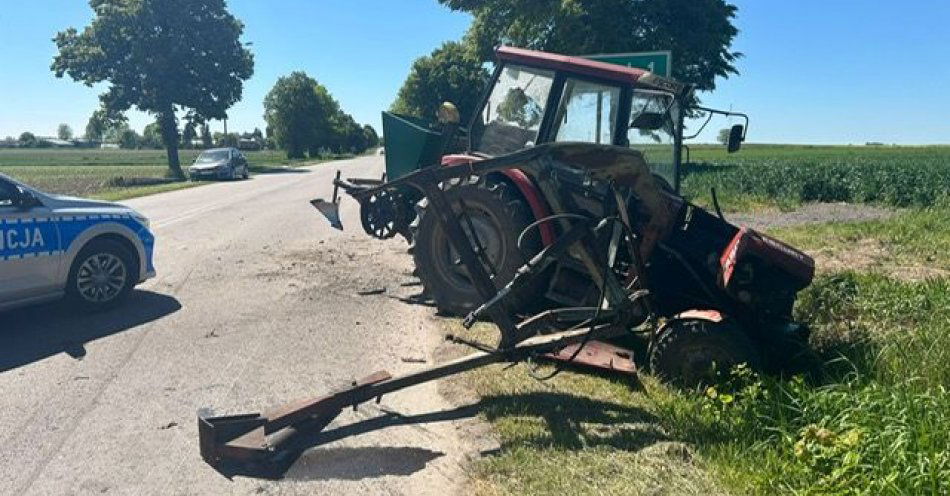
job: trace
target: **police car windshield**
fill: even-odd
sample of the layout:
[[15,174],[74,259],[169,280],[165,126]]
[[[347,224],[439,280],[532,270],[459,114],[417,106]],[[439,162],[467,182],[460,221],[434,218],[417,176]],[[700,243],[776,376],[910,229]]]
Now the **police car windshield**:
[[229,158],[229,152],[226,150],[216,150],[214,151],[208,151],[204,152],[200,155],[196,161],[196,163],[210,163],[224,161]]

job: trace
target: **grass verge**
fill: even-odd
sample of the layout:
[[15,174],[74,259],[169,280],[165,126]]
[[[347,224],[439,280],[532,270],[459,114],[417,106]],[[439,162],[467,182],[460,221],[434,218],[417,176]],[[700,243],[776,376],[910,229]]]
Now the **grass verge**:
[[[868,271],[826,270],[799,297],[795,315],[813,326],[812,346],[827,365],[807,376],[762,376],[738,368],[729,380],[703,392],[675,391],[645,376],[640,384],[621,378],[566,372],[549,382],[539,383],[529,376],[525,365],[504,371],[499,368],[479,369],[458,379],[482,399],[485,417],[502,443],[498,453],[474,462],[473,491],[479,494],[685,494],[725,492],[751,494],[950,494],[950,394],[950,276],[901,281],[874,267],[862,267]],[[886,248],[881,263],[947,267],[950,242],[946,206],[910,211],[890,219],[850,224],[811,225],[777,230],[774,234],[807,248],[831,247],[843,254],[859,243],[883,243]],[[490,325],[478,330],[483,338],[491,335]]]
[[820,271],[838,271],[847,269],[872,272],[906,280],[921,280],[930,277],[950,275],[950,202],[943,200],[938,206],[907,211],[888,219],[859,222],[839,222],[771,229],[768,233],[815,256]]

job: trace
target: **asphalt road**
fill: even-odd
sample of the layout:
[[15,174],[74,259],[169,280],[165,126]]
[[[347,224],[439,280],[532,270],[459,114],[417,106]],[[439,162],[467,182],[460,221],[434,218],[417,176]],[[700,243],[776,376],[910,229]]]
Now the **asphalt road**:
[[[339,167],[352,177],[379,177],[383,157],[366,157],[283,173],[260,175],[246,181],[208,185],[124,202],[149,216],[158,241],[156,260],[158,277],[141,286],[125,307],[101,315],[76,315],[58,303],[0,315],[0,494],[447,494],[459,490],[465,457],[471,453],[456,422],[405,423],[312,448],[292,466],[283,479],[275,481],[241,476],[228,479],[202,462],[198,453],[196,410],[212,406],[217,413],[257,412],[290,400],[311,397],[380,369],[400,373],[426,366],[435,337],[432,309],[402,301],[420,288],[412,286],[411,263],[402,241],[378,242],[361,233],[356,202],[345,198],[343,212],[346,233],[332,230],[307,201],[318,196],[329,197],[331,177]],[[330,427],[344,434],[387,422],[365,422],[388,409],[407,415],[444,411],[436,420],[465,416],[445,403],[430,383],[384,398],[382,403],[347,412]],[[361,296],[359,292],[386,288],[385,294]]]

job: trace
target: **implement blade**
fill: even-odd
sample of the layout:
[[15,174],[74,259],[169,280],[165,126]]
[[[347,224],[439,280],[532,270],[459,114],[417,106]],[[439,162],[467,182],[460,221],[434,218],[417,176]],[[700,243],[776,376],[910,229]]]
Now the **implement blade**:
[[339,203],[331,202],[321,199],[315,199],[310,202],[329,222],[332,227],[342,231],[343,227],[339,212]]

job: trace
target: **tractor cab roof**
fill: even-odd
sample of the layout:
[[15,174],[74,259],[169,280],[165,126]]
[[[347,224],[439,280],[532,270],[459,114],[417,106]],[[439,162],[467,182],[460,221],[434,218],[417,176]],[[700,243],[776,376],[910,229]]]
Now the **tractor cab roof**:
[[679,95],[683,93],[687,86],[674,80],[662,77],[642,69],[629,67],[592,60],[581,57],[564,55],[508,46],[502,46],[496,49],[496,56],[499,61],[513,63],[556,71],[573,73],[624,84],[630,84],[655,90],[666,91]]

